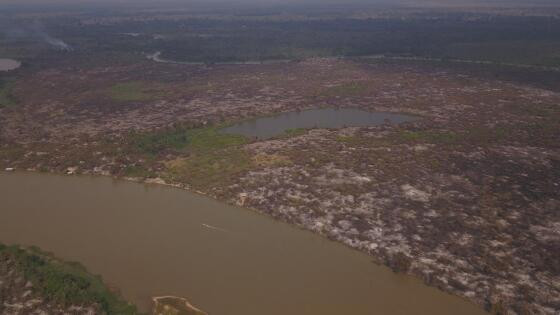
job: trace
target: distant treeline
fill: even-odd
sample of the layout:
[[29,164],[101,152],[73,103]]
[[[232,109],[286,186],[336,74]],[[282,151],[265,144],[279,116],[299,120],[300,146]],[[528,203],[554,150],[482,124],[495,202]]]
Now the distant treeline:
[[[258,19],[247,17],[206,17],[198,16],[181,19],[152,19],[148,16],[143,20],[123,19],[109,25],[80,23],[77,17],[51,19],[46,22],[47,27],[56,37],[64,39],[79,52],[85,53],[104,52],[162,52],[162,57],[179,61],[212,62],[282,59],[298,59],[316,56],[357,56],[381,54],[393,54],[443,58],[456,58],[554,66],[560,65],[560,19],[549,17],[504,16],[487,14],[442,12],[420,14],[399,18],[367,19],[340,18],[279,20],[265,15]],[[107,17],[108,13],[104,12],[100,17]]]

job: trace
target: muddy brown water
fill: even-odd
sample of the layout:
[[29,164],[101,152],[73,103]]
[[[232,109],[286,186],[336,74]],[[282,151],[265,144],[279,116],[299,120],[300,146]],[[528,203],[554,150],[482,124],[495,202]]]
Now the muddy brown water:
[[287,130],[301,128],[329,128],[358,127],[375,126],[387,123],[399,124],[404,122],[417,120],[418,117],[408,115],[379,112],[372,112],[351,108],[343,108],[339,109],[329,108],[321,108],[295,112],[288,112],[268,117],[264,117],[246,121],[222,129],[223,132],[233,134],[239,134],[254,138],[266,139],[283,134]]
[[208,198],[174,188],[118,181],[103,177],[78,176],[74,177],[18,172],[0,174],[0,242],[8,244],[36,245],[64,259],[83,263],[92,273],[99,274],[111,285],[120,288],[125,298],[135,303],[143,310],[149,310],[151,296],[172,295],[185,297],[195,305],[214,315],[278,315],[293,314],[316,315],[343,314],[364,315],[419,314],[440,315],[485,314],[482,310],[467,301],[424,285],[418,279],[393,273],[385,267],[374,264],[368,256],[321,237],[248,210],[230,206]]
[[21,64],[18,60],[0,58],[0,71],[8,71],[16,69],[20,67],[22,65]]

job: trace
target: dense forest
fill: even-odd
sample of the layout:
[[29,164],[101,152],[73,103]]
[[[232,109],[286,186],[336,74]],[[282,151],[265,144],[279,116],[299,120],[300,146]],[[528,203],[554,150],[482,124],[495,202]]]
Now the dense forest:
[[415,56],[431,58],[478,60],[497,62],[550,66],[560,66],[560,19],[552,16],[519,16],[465,12],[430,11],[402,16],[396,15],[373,18],[359,18],[340,16],[328,18],[317,18],[308,14],[278,15],[274,12],[259,11],[227,16],[218,14],[184,16],[162,15],[157,18],[104,18],[109,14],[102,11],[86,16],[42,18],[39,25],[35,18],[25,18],[13,21],[4,29],[16,31],[0,33],[0,41],[5,43],[20,56],[25,55],[25,45],[29,46],[28,51],[37,52],[37,29],[68,42],[73,47],[75,52],[83,54],[120,52],[124,54],[162,52],[163,58],[181,61],[214,63],[218,62],[281,59],[301,59],[310,57],[386,55]]

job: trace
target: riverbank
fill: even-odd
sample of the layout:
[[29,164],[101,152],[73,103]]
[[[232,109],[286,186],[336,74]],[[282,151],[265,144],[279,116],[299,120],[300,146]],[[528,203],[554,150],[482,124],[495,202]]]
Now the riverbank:
[[[255,315],[282,315],[302,309],[311,314],[333,315],[348,312],[354,314],[370,314],[372,309],[380,310],[387,315],[407,313],[446,315],[452,312],[458,315],[485,314],[479,308],[467,301],[427,286],[413,277],[393,273],[390,269],[371,263],[371,257],[320,236],[239,207],[233,207],[203,196],[158,185],[145,185],[99,176],[66,176],[21,172],[0,173],[0,189],[3,193],[3,219],[0,223],[0,238],[8,243],[33,244],[46,249],[65,259],[82,262],[92,273],[99,274],[143,312],[153,310],[152,297],[166,295],[187,297],[190,302],[210,314]],[[337,290],[332,290],[332,283],[337,283]]]
[[[27,248],[19,246],[7,246],[0,243],[0,313],[5,314],[23,314],[36,313],[59,314],[82,314],[133,315],[144,314],[137,310],[135,306],[123,300],[115,288],[109,288],[100,278],[89,273],[82,265],[63,261],[34,247]],[[191,315],[208,315],[199,309],[191,305],[186,299],[173,296],[153,297],[154,306],[151,314],[164,315],[180,314]]]
[[65,262],[34,247],[28,248],[16,246],[7,246],[0,243],[0,303],[0,314],[24,314],[37,313],[60,314],[64,313],[81,314],[138,314],[136,308],[126,302],[116,293],[112,291],[104,284],[100,278],[90,274],[80,264]]
[[186,299],[178,297],[172,296],[163,296],[159,297],[153,297],[154,305],[154,309],[152,313],[156,315],[209,315],[208,314],[190,304]]
[[[234,68],[226,66],[204,67],[147,63],[83,74],[101,82],[59,81],[66,93],[38,100],[31,93],[20,108],[3,111],[2,132],[5,141],[0,152],[0,166],[60,173],[97,174],[134,178],[198,191],[231,204],[238,204],[329,237],[368,254],[395,270],[419,276],[428,284],[466,298],[487,309],[505,308],[511,311],[553,314],[560,306],[558,284],[560,280],[557,219],[560,151],[558,143],[560,93],[515,82],[505,82],[451,69],[422,64],[358,63],[346,60],[316,59],[282,65],[250,65]],[[212,126],[263,115],[314,108],[317,104],[377,111],[414,113],[426,117],[421,121],[395,126],[305,130],[266,141],[220,136]],[[79,95],[80,85],[95,86],[149,72],[156,78],[175,76],[175,80],[133,86],[152,86],[159,98],[151,100],[144,97],[103,103],[107,87],[99,87],[100,95]],[[41,83],[57,84],[56,78],[77,75],[43,72],[25,80],[37,89],[37,95],[49,95]],[[45,116],[46,108],[59,114]]]

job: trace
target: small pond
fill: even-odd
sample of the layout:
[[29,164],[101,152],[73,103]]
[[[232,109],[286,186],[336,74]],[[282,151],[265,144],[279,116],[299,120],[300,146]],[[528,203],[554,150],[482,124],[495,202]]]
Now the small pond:
[[380,112],[371,112],[358,109],[347,108],[341,109],[326,108],[322,109],[316,109],[294,112],[283,113],[273,116],[260,118],[242,122],[232,126],[222,129],[223,132],[233,134],[239,134],[254,138],[266,139],[283,134],[286,130],[301,128],[334,128],[375,126],[387,123],[397,124],[416,120],[420,118],[414,116],[399,114]]
[[0,58],[0,71],[8,71],[16,69],[20,67],[22,65],[21,64],[18,60]]

